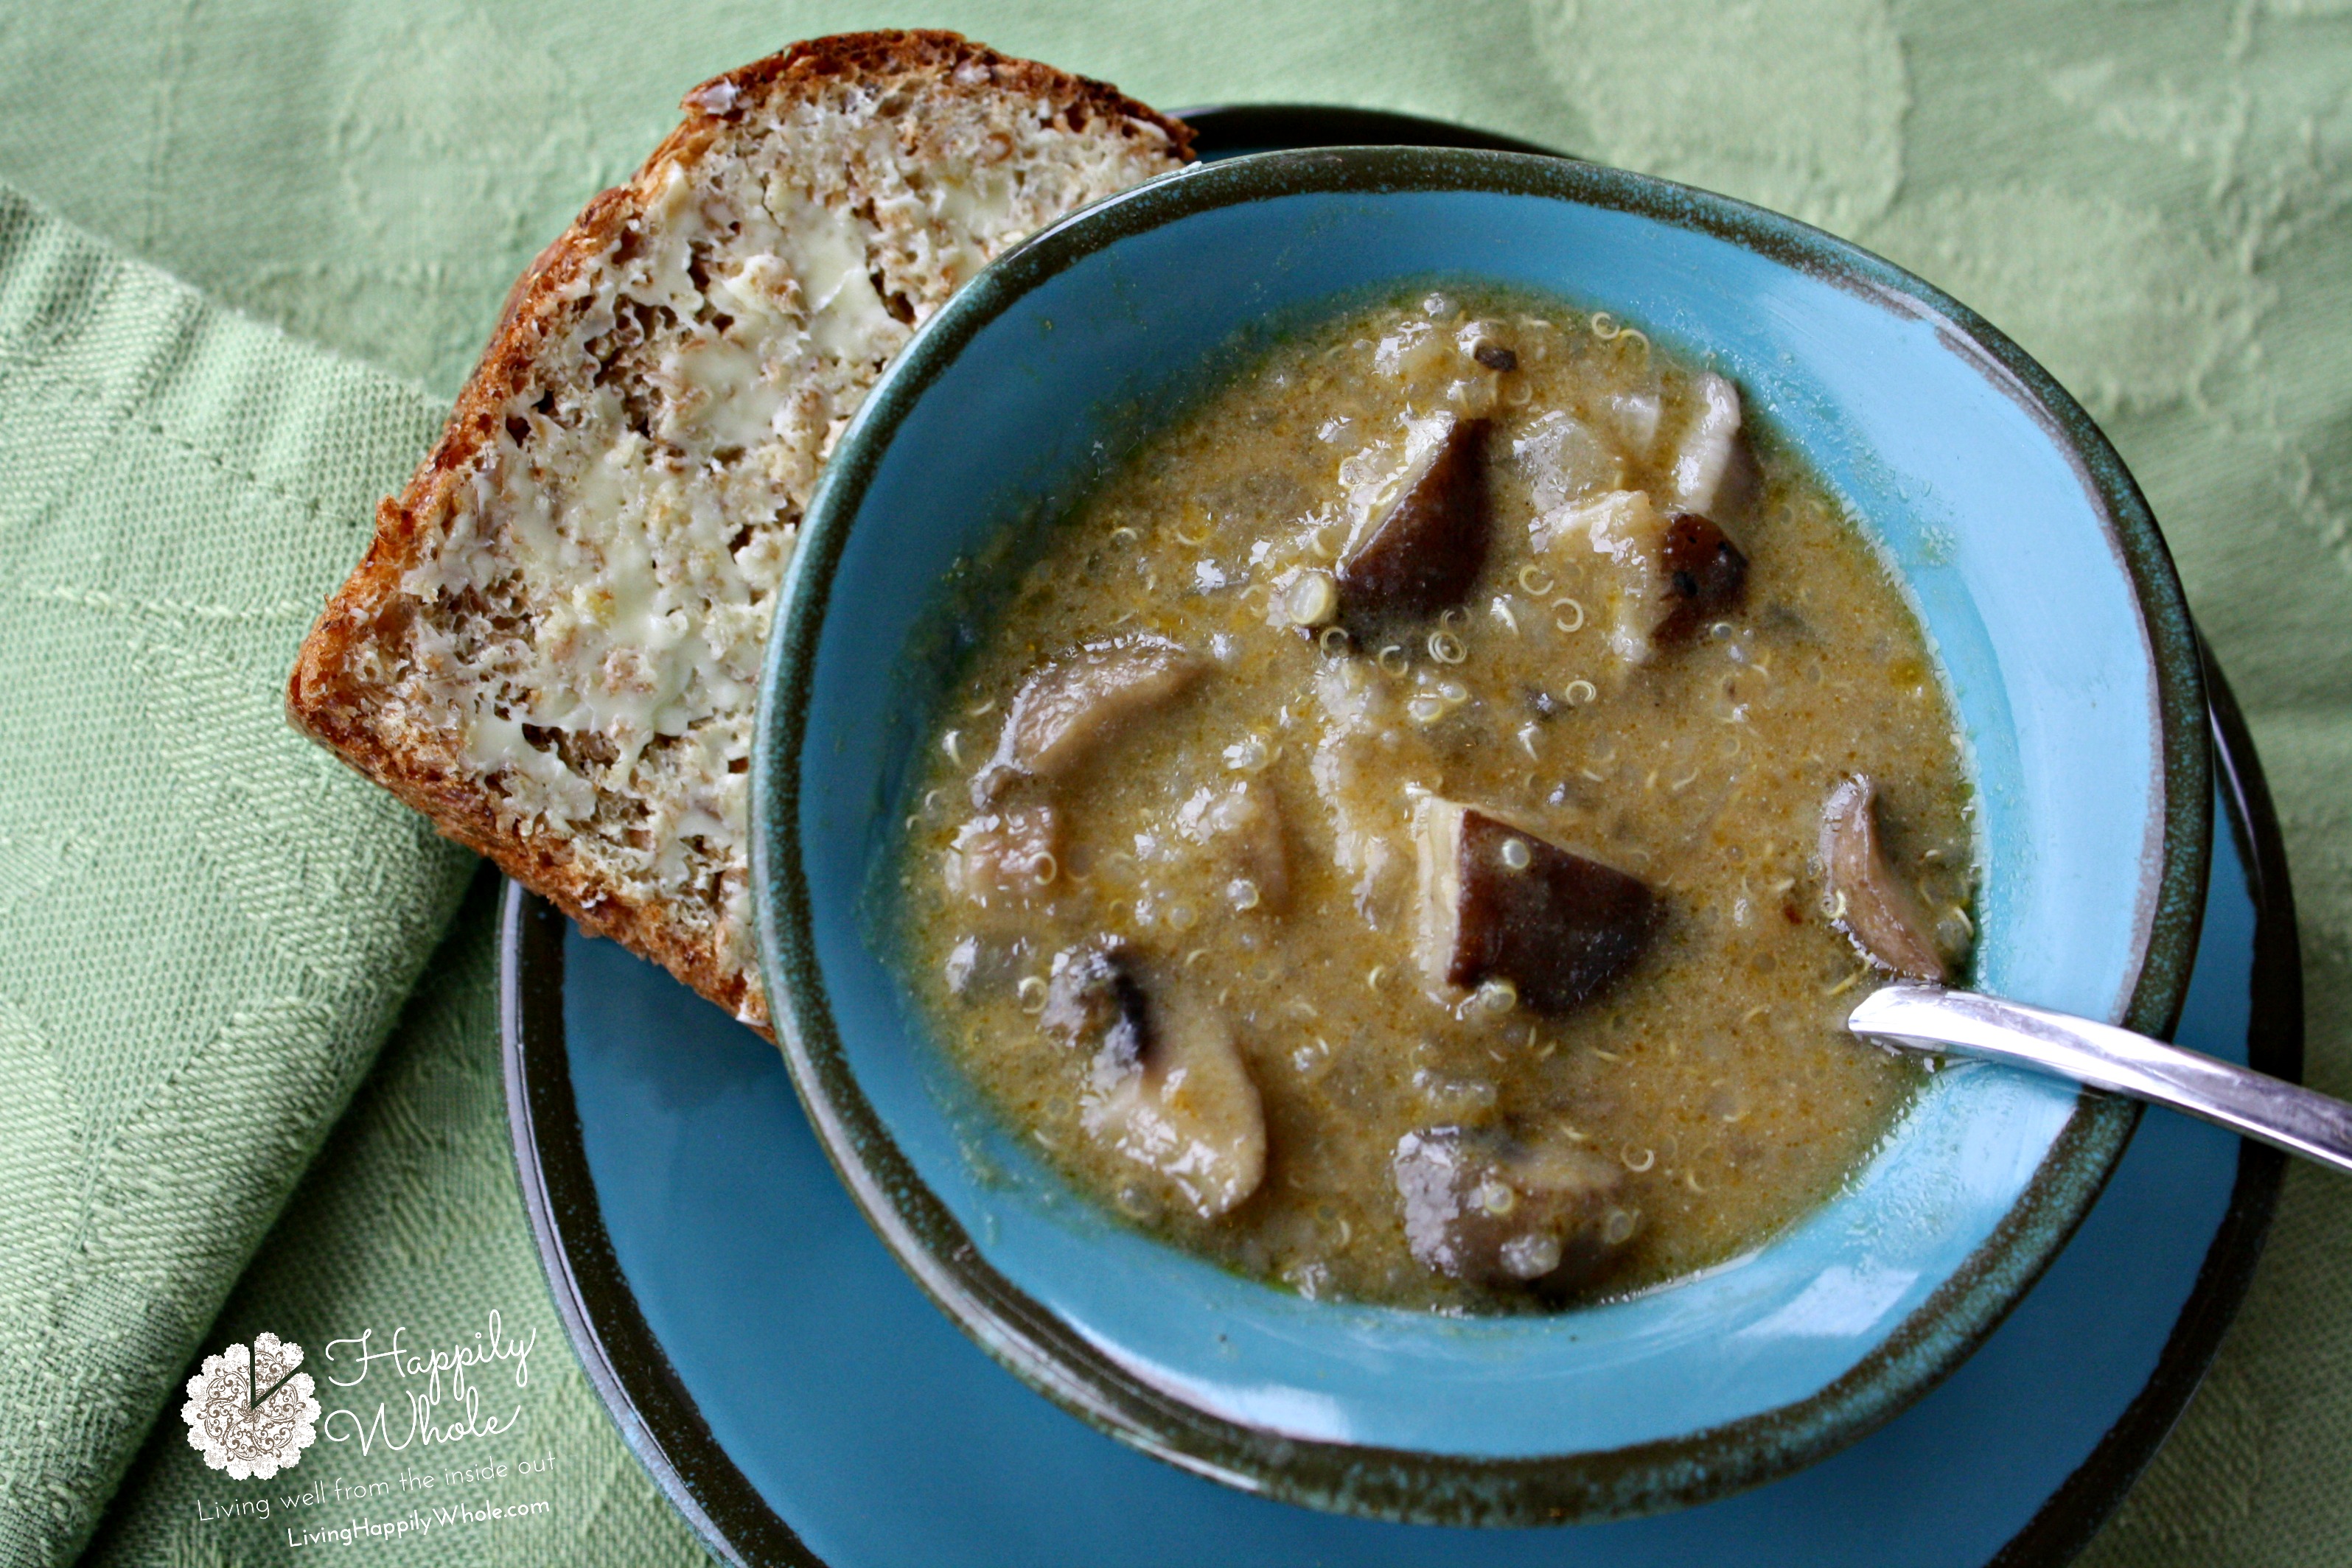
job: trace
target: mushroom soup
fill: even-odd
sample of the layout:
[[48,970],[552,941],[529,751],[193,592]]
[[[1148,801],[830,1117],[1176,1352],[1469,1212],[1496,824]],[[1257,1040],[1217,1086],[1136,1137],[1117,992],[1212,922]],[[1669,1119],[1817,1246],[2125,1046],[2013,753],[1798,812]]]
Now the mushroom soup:
[[956,612],[971,655],[932,725],[899,866],[896,934],[910,987],[950,1055],[1076,1185],[1158,1235],[1304,1293],[1456,1312],[1540,1309],[1649,1286],[1751,1248],[1819,1203],[1861,1166],[1900,1113],[1921,1068],[1846,1036],[1842,1019],[1876,970],[1939,976],[1966,953],[1975,866],[1969,787],[1952,716],[1914,613],[1856,528],[1792,455],[1753,434],[1737,386],[1614,322],[1545,298],[1452,290],[1354,312],[1252,357],[1046,532],[1017,582]]

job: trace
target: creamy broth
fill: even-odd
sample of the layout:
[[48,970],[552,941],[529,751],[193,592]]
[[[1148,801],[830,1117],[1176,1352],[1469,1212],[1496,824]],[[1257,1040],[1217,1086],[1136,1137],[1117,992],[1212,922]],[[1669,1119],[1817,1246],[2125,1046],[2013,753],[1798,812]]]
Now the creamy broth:
[[[1874,970],[1954,963],[1966,951],[1975,866],[1969,789],[1949,707],[1914,613],[1851,519],[1790,455],[1757,435],[1733,386],[1617,324],[1548,299],[1444,289],[1352,312],[1261,351],[1134,454],[1049,531],[1017,582],[962,612],[971,655],[936,719],[909,810],[897,911],[907,979],[948,1051],[1007,1119],[1085,1191],[1165,1239],[1304,1293],[1456,1312],[1539,1309],[1653,1285],[1749,1249],[1822,1201],[1864,1162],[1902,1110],[1921,1069],[1846,1036],[1842,1019]],[[1847,861],[1881,880],[1833,883]]]

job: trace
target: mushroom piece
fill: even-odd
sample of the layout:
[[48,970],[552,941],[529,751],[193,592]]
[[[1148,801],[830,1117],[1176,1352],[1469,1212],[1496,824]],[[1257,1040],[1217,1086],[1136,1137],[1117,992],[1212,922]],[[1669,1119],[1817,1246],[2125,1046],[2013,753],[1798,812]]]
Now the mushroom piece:
[[1321,730],[1309,763],[1309,774],[1329,830],[1334,864],[1347,880],[1356,914],[1372,930],[1392,929],[1409,916],[1407,842],[1411,806],[1397,779],[1435,775],[1439,768],[1425,734],[1404,721],[1403,706],[1392,683],[1377,675],[1364,660],[1325,660],[1314,678]]
[[1494,1288],[1531,1287],[1549,1293],[1572,1289],[1597,1275],[1637,1230],[1638,1218],[1622,1200],[1625,1174],[1616,1163],[1558,1137],[1532,1141],[1503,1130],[1443,1126],[1405,1134],[1391,1157],[1391,1172],[1402,1203],[1407,1247],[1421,1264],[1445,1276]]
[[1215,1219],[1251,1196],[1263,1178],[1267,1145],[1261,1098],[1223,1019],[1180,996],[1155,998],[1147,991],[1131,952],[1115,943],[1098,942],[1058,955],[1052,965],[1041,1024],[1067,1045],[1091,1053],[1080,1116],[1088,1134],[1162,1177],[1184,1204],[1202,1219]]
[[1122,1064],[1138,1061],[1144,1053],[1150,1024],[1147,998],[1125,948],[1106,939],[1055,954],[1049,967],[1045,1002],[1039,1015],[1040,1027],[1069,1048],[1109,1054]]
[[1357,545],[1340,562],[1336,571],[1342,619],[1355,631],[1389,615],[1427,616],[1465,602],[1487,554],[1491,510],[1486,447],[1489,426],[1486,420],[1447,416],[1441,432],[1399,477],[1394,498],[1374,515]]
[[1674,509],[1718,516],[1737,510],[1746,500],[1756,477],[1752,456],[1742,435],[1742,403],[1736,386],[1718,374],[1707,373],[1698,377],[1695,389],[1697,405],[1682,437],[1669,475],[1668,501]]
[[1416,956],[1434,984],[1468,988],[1494,979],[1509,983],[1519,1003],[1541,1013],[1560,1013],[1584,1001],[1625,971],[1645,951],[1657,924],[1659,903],[1645,883],[1619,870],[1566,851],[1525,830],[1475,808],[1429,795],[1419,801],[1412,818],[1421,902]]
[[1537,517],[1534,543],[1538,549],[1548,547],[1544,521],[1564,507],[1592,493],[1617,489],[1623,482],[1624,462],[1591,428],[1565,411],[1554,410],[1536,419],[1510,446],[1511,459],[1527,480]]
[[1221,871],[1229,874],[1223,890],[1228,903],[1237,910],[1257,909],[1270,915],[1281,914],[1290,896],[1288,869],[1281,815],[1272,788],[1261,781],[1244,780],[1219,793],[1205,787],[1195,791],[1177,810],[1174,827],[1182,839],[1213,857]]
[[1828,797],[1823,812],[1820,846],[1833,922],[1870,963],[1906,977],[1939,983],[1948,980],[1949,970],[1935,941],[1932,925],[1911,888],[1889,867],[1878,835],[1874,782],[1865,775],[1852,775],[1840,781]]
[[1627,664],[1642,664],[1653,656],[1654,633],[1672,609],[1664,593],[1667,579],[1662,565],[1668,521],[1643,491],[1616,490],[1601,493],[1535,521],[1530,529],[1540,549],[1555,551],[1580,541],[1608,560],[1596,616],[1605,626],[1612,653]]
[[1663,411],[1661,395],[1654,385],[1631,392],[1612,393],[1602,402],[1601,412],[1629,456],[1638,461],[1645,459],[1656,444]]
[[1748,570],[1748,559],[1712,520],[1696,513],[1677,513],[1668,523],[1663,540],[1660,564],[1664,573],[1666,612],[1652,637],[1660,643],[1686,641],[1706,623],[1736,607],[1744,591]]
[[1137,636],[1088,644],[1028,673],[1015,694],[994,754],[972,781],[974,804],[987,805],[1016,777],[1049,780],[1066,776],[1136,718],[1181,694],[1202,673],[1202,662],[1173,643],[1154,636]]
[[1057,877],[1058,818],[1051,804],[1034,805],[982,811],[960,828],[946,855],[945,878],[949,891],[983,907],[1031,899],[1042,894]]
[[1602,589],[1600,614],[1607,628],[1612,652],[1630,664],[1646,663],[1660,645],[1685,640],[1707,621],[1733,608],[1744,591],[1748,565],[1745,556],[1710,518],[1693,513],[1661,513],[1644,491],[1607,491],[1538,517],[1529,527],[1537,549],[1553,551],[1578,540],[1606,559],[1612,570]]

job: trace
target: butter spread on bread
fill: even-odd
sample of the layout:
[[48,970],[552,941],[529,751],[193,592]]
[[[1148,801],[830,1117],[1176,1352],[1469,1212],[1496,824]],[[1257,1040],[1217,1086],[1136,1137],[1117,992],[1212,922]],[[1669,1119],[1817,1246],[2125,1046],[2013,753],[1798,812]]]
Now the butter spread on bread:
[[819,38],[711,80],[687,95],[685,120],[627,184],[599,195],[524,274],[438,444],[399,497],[380,505],[373,548],[308,636],[288,690],[292,722],[593,930],[623,940],[754,1026],[767,1027],[750,910],[747,810],[755,692],[772,610],[824,459],[862,398],[915,328],[996,254],[1079,206],[1179,167],[1189,159],[1189,130],[1104,86],[937,32],[887,32]]

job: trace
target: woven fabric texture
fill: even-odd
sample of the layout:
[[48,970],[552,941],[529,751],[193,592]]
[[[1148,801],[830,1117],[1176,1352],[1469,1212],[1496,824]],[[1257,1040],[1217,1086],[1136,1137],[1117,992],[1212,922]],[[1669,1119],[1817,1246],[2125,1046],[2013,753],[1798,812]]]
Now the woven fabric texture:
[[[22,0],[0,12],[0,174],[130,255],[299,339],[430,389],[431,398],[214,311],[12,205],[0,246],[0,1341],[27,1373],[0,1410],[0,1562],[61,1562],[90,1529],[194,1352],[262,1325],[375,1322],[529,1256],[488,1081],[486,929],[469,924],[434,963],[415,1020],[215,1334],[207,1325],[346,1095],[450,904],[459,871],[404,818],[276,729],[273,692],[304,619],[362,548],[368,506],[421,452],[520,267],[595,190],[624,176],[667,129],[685,87],[801,36],[919,19],[1111,80],[1162,107],[1229,100],[1326,101],[1435,113],[1757,200],[1852,236],[1945,287],[2011,332],[2086,402],[2134,467],[2167,530],[2200,620],[2242,696],[2283,812],[2304,925],[2313,1083],[2352,1094],[2352,5],[2336,0],[1207,0],[1186,7],[1086,0],[940,0],[923,7],[724,0],[656,14],[603,0],[551,7],[122,0],[100,26],[68,0]],[[2177,1435],[2087,1557],[2101,1565],[2343,1562],[2352,1550],[2352,1185],[2297,1168],[2244,1313]],[[158,1427],[103,1536],[110,1561],[209,1561],[223,1549],[194,1521],[206,1474],[172,1420]],[[372,1546],[380,1561],[667,1561],[687,1549],[582,1510],[524,1546],[489,1532]],[[572,1445],[591,1488],[623,1513],[661,1507],[610,1429],[586,1422]],[[470,1248],[438,1249],[390,1216],[425,1193]]]
[[[529,1229],[520,1219],[498,1054],[494,931],[500,879],[483,872],[373,1071],[205,1342],[247,1343],[262,1330],[318,1348],[341,1334],[406,1328],[406,1345],[436,1346],[467,1342],[497,1309],[505,1340],[530,1344],[528,1387],[505,1395],[508,1379],[488,1378],[493,1396],[527,1403],[528,1418],[498,1458],[548,1457],[551,1469],[480,1495],[551,1497],[557,1507],[502,1530],[452,1528],[392,1542],[400,1562],[689,1566],[706,1560],[692,1534],[630,1457],[563,1339]],[[395,1466],[356,1464],[324,1445],[269,1489],[238,1489],[205,1469],[167,1416],[83,1561],[93,1565],[297,1560],[321,1548],[290,1546],[284,1533],[337,1527],[358,1516],[432,1518],[452,1497],[398,1492],[313,1507],[264,1524],[238,1519],[230,1529],[198,1519],[194,1502],[265,1490],[282,1495],[340,1478],[382,1477],[475,1461],[412,1444]],[[389,1553],[380,1540],[361,1537],[354,1544],[378,1561]],[[390,1438],[407,1437],[405,1416],[394,1399]]]
[[279,694],[288,663],[320,598],[364,543],[374,497],[436,428],[433,401],[394,380],[223,311],[149,267],[125,262],[0,187],[0,1356],[12,1376],[0,1413],[0,1562],[54,1562],[70,1557],[247,1261],[362,1075],[456,903],[467,859],[284,726]]

